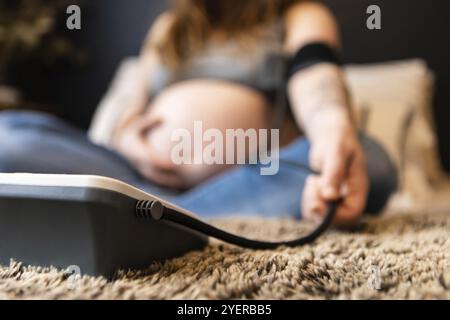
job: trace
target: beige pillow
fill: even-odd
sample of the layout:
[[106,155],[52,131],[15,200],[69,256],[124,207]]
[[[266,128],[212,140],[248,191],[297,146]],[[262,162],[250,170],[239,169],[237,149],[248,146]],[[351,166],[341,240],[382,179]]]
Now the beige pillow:
[[418,200],[428,198],[445,177],[440,165],[437,149],[437,142],[432,114],[432,105],[434,81],[434,77],[424,61],[417,59],[411,60],[365,65],[353,65],[346,67],[346,75],[355,108],[360,124],[372,136],[382,143],[398,167],[401,184],[400,194],[409,196],[408,198]]

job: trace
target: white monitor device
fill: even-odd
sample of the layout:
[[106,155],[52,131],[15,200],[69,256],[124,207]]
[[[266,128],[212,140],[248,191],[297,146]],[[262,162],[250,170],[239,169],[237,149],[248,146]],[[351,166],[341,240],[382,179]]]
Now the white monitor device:
[[137,202],[144,200],[155,201],[165,207],[189,216],[194,214],[115,179],[95,176],[71,175],[52,175],[16,173],[12,174],[0,174],[0,263],[8,265],[11,258],[26,264],[64,268],[77,265],[83,274],[98,275],[110,277],[119,269],[138,269],[147,267],[153,262],[179,256],[189,251],[202,248],[208,243],[207,238],[192,230],[167,221],[148,219],[135,215]]

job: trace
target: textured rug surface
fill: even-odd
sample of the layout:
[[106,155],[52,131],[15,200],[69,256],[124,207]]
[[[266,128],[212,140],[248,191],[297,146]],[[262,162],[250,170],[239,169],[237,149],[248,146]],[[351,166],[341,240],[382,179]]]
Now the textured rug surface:
[[[151,265],[144,271],[119,273],[116,280],[110,282],[101,278],[84,277],[80,279],[69,277],[59,270],[23,266],[19,263],[11,262],[10,266],[0,267],[0,299],[222,299],[235,298],[268,299],[431,299],[450,299],[450,214],[429,214],[425,215],[409,215],[387,216],[365,222],[356,232],[330,231],[312,245],[299,248],[284,248],[268,251],[252,251],[216,243],[201,252],[193,252],[183,257]],[[232,219],[224,221],[214,221],[217,225],[249,237],[268,239],[293,238],[305,227],[300,223],[288,220]]]

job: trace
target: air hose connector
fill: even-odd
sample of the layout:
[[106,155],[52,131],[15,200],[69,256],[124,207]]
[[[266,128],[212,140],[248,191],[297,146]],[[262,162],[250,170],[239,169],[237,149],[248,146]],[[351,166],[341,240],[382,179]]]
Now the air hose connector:
[[164,207],[162,203],[158,201],[146,200],[141,200],[137,202],[136,207],[136,213],[137,217],[142,218],[158,220],[161,220],[163,217],[165,208]]

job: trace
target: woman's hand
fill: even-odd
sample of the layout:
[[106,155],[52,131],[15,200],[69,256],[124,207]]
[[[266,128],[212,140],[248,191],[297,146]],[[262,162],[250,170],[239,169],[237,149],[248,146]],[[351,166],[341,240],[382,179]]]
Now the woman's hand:
[[132,120],[116,134],[113,140],[113,147],[129,161],[140,174],[151,181],[168,187],[180,189],[185,187],[184,182],[175,171],[171,164],[159,159],[158,155],[148,143],[148,135],[150,131],[161,125],[161,120],[147,115],[140,115]]
[[362,214],[365,206],[368,192],[368,179],[364,155],[353,126],[347,121],[340,121],[335,118],[327,118],[318,116],[316,120],[321,121],[320,130],[310,138],[311,144],[310,162],[312,167],[322,174],[319,176],[311,176],[307,179],[302,200],[302,212],[305,218],[314,220],[324,216],[329,201],[341,200],[334,222],[335,224],[347,226],[356,223]]

